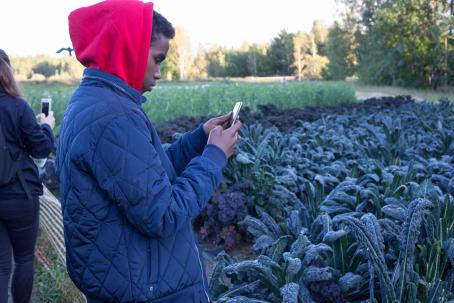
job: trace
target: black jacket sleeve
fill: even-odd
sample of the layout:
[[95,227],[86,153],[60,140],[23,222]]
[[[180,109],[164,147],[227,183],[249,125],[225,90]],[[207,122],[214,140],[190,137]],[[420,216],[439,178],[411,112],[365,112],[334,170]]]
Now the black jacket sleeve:
[[54,137],[50,126],[46,124],[38,125],[35,115],[33,111],[28,104],[24,108],[24,110],[20,118],[20,126],[21,136],[24,145],[29,155],[35,158],[44,158],[48,156],[52,150],[54,142]]

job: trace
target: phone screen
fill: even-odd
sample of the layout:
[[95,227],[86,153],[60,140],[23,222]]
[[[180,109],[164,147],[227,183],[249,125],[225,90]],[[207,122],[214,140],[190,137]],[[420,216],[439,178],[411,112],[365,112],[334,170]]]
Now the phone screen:
[[49,115],[49,104],[51,103],[47,102],[41,102],[41,112],[47,116]]
[[242,106],[242,102],[236,102],[235,106],[234,107],[232,116],[230,122],[230,126],[231,126],[235,123],[238,118],[240,110]]

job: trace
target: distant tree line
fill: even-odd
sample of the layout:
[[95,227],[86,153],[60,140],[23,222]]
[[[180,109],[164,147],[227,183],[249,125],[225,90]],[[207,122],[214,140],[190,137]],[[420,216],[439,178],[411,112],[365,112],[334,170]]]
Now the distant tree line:
[[[189,35],[178,26],[168,55],[162,66],[162,78],[170,80],[175,79],[184,80],[220,77],[238,77],[291,76],[297,79],[323,80],[343,80],[349,77],[357,77],[363,82],[380,85],[431,87],[454,85],[454,0],[337,0],[343,10],[341,21],[336,21],[330,28],[318,21],[314,22],[310,31],[292,33],[282,30],[269,43],[259,44],[244,43],[240,48],[233,49],[215,45],[208,47],[200,47],[194,54]],[[68,79],[81,77],[83,69],[74,57],[55,58],[48,56],[12,58],[13,66],[20,79]]]
[[20,80],[37,80],[35,81],[45,80],[68,81],[80,79],[82,77],[83,67],[74,57],[63,57],[59,58],[46,55],[37,55],[39,56],[25,57],[12,57],[11,62],[17,77]]
[[162,69],[163,77],[169,79],[192,79],[212,77],[239,77],[262,76],[293,76],[308,79],[322,79],[322,71],[328,62],[325,53],[325,46],[329,28],[319,21],[315,21],[310,32],[287,33],[284,29],[269,43],[263,44],[254,44],[244,43],[239,49],[230,49],[216,45],[206,48],[199,48],[196,54],[192,54],[190,39],[182,28],[176,28],[176,36],[171,42],[171,48]]
[[326,52],[329,62],[324,78],[333,79],[344,79],[349,76],[357,75],[361,81],[373,84],[438,88],[439,86],[454,85],[454,20],[453,16],[454,6],[454,0],[338,0],[345,6],[345,10],[342,22],[337,22],[330,28],[327,41]]
[[[284,76],[294,76],[300,79],[322,79],[322,72],[328,61],[325,55],[325,46],[328,33],[328,28],[319,21],[315,21],[310,32],[287,33],[284,29],[268,44],[254,44],[244,43],[239,49],[230,49],[216,45],[206,48],[200,47],[194,55],[189,35],[182,29],[177,27],[176,36],[171,42],[171,47],[168,55],[162,66],[161,72],[163,79],[176,80],[204,79],[213,77]],[[76,78],[80,79],[84,68],[77,62],[76,58],[71,56],[57,58],[41,55],[30,57],[12,57],[12,64],[20,80],[58,80]]]

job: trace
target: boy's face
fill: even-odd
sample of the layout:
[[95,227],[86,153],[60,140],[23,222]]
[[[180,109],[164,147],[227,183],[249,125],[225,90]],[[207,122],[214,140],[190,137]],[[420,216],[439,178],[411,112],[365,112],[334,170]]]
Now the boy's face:
[[142,93],[149,91],[151,91],[161,77],[160,70],[160,65],[165,59],[169,49],[169,39],[164,36],[161,33],[156,41],[152,42],[149,50],[147,66],[144,80],[142,86]]

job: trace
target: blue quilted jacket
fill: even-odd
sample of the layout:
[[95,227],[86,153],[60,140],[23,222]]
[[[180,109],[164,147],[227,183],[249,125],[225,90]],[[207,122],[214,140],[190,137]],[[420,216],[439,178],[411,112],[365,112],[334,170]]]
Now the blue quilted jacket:
[[74,93],[65,112],[60,132],[57,161],[60,177],[62,206],[68,271],[71,278],[80,290],[89,297],[105,302],[209,302],[209,293],[201,251],[197,245],[191,222],[202,210],[221,181],[222,171],[227,161],[224,152],[214,145],[206,145],[207,137],[202,128],[186,134],[164,151],[156,132],[140,105],[147,99],[116,76],[88,67],[80,85]]

